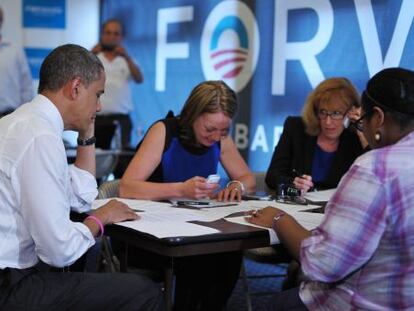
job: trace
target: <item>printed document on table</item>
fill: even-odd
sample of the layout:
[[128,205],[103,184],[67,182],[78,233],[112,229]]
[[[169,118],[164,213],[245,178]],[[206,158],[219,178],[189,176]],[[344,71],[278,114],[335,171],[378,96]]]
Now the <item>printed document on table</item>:
[[291,213],[291,214],[299,224],[301,224],[305,229],[309,230],[313,230],[314,229],[321,224],[325,216],[325,215],[320,213],[304,212],[294,212],[296,213]]
[[[116,199],[128,205],[132,209],[138,212],[141,217],[149,217],[149,213],[153,217],[161,217],[168,221],[168,220],[183,221],[200,221],[211,222],[220,219],[237,212],[247,211],[251,209],[246,202],[235,202],[231,203],[227,202],[217,202],[218,207],[199,208],[195,209],[183,206],[183,207],[172,206],[168,203],[145,200],[141,200],[117,198]],[[105,204],[112,199],[101,199],[93,201],[92,209],[96,209]]]
[[276,207],[286,212],[291,213],[291,212],[311,210],[320,207],[319,205],[315,205],[307,204],[309,205],[296,204],[292,204],[282,203],[275,201],[264,201],[253,200],[249,201],[245,201],[245,203],[250,208],[247,210],[253,210],[262,209],[268,206],[275,207]]
[[240,217],[235,217],[225,218],[225,220],[230,222],[239,224],[244,225],[252,226],[253,227],[260,228],[268,230],[270,239],[270,243],[271,245],[275,244],[279,244],[280,242],[274,230],[273,229],[264,227],[250,223],[244,218],[247,216],[238,216]]
[[118,198],[110,198],[106,199],[99,199],[95,200],[92,204],[92,210],[96,209],[102,206],[107,203],[111,200],[115,199],[116,200],[124,203],[130,207],[131,209],[139,211],[149,211],[153,212],[160,211],[164,211],[170,208],[171,204],[169,203],[146,200],[130,199]]
[[119,225],[150,234],[159,238],[173,237],[188,236],[197,236],[218,233],[221,231],[208,227],[187,222],[167,221],[158,221],[155,219],[141,219],[136,221],[129,221],[117,223]]
[[[320,225],[324,218],[324,214],[315,213],[307,212],[287,212],[292,216],[307,230],[312,230],[316,228],[316,227]],[[274,230],[270,228],[262,227],[251,223],[246,220],[245,216],[241,216],[239,217],[235,217],[225,218],[227,221],[240,224],[245,225],[266,229],[269,231],[270,240],[270,244],[276,244],[280,243],[280,242]]]

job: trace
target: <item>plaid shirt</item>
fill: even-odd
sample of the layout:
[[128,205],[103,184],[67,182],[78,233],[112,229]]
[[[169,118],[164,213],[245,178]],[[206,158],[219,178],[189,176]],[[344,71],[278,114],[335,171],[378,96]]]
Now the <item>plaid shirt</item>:
[[336,192],[326,207],[326,217],[320,226],[312,232],[312,236],[302,242],[300,255],[303,272],[311,280],[302,283],[300,289],[300,298],[310,310],[414,310],[414,131],[393,145],[371,151],[359,157],[341,181]]

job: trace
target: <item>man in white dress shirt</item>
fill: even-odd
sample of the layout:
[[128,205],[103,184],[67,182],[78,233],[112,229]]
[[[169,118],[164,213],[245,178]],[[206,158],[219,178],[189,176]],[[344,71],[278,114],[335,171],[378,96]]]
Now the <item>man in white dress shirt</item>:
[[24,103],[27,102],[33,98],[33,90],[31,74],[28,63],[23,50],[7,42],[4,42],[1,33],[4,17],[4,12],[0,6],[0,89],[0,117],[8,114]]
[[[95,237],[102,235],[105,225],[120,221],[138,218],[136,214],[123,203],[113,200],[97,210],[92,211],[83,223],[70,221],[69,214],[71,209],[82,212],[90,210],[91,204],[97,194],[95,175],[94,119],[101,106],[99,98],[104,92],[105,74],[102,64],[96,56],[82,47],[68,44],[57,48],[47,56],[40,69],[39,94],[31,101],[0,120],[0,310],[59,310],[160,310],[164,307],[160,290],[152,281],[136,275],[116,274],[44,272],[36,266],[39,260],[56,267],[64,267],[72,264],[95,243]],[[62,136],[63,130],[73,130],[79,132],[77,155],[74,165],[68,166]]]
[[123,148],[129,148],[132,127],[132,123],[129,115],[133,108],[132,96],[129,84],[130,80],[141,84],[143,81],[143,75],[140,69],[130,56],[125,48],[122,44],[123,34],[123,28],[119,20],[111,19],[103,23],[100,42],[91,50],[102,62],[105,69],[106,75],[105,93],[102,97],[102,110],[97,116],[96,125],[97,129],[98,147],[109,148],[112,137],[111,133],[107,133],[103,130],[105,125],[115,121],[119,123],[121,130],[121,142]]

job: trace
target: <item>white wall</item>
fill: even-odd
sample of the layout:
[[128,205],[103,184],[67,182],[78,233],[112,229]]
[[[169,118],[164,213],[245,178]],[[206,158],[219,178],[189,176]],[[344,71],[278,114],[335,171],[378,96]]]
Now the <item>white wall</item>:
[[0,0],[0,6],[4,9],[5,17],[3,28],[3,36],[5,40],[27,47],[44,47],[53,48],[59,45],[67,43],[76,43],[90,49],[97,41],[99,37],[99,24],[100,0],[66,0],[66,29],[62,30],[33,28],[23,29],[22,24],[22,0]]
[[[57,46],[68,43],[75,43],[90,49],[96,44],[99,38],[100,24],[99,26],[100,0],[66,0],[66,29],[23,28],[22,17],[22,6],[23,0],[0,0],[0,5],[3,9],[4,13],[4,20],[2,34],[2,39],[24,47],[39,48],[54,48]],[[68,133],[64,136],[76,145],[76,135]],[[38,80],[33,80],[34,90],[36,90],[38,85]]]

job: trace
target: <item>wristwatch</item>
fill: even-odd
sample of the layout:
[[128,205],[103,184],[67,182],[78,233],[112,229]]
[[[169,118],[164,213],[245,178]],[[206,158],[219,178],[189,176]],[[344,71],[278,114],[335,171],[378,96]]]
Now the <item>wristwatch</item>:
[[90,138],[86,139],[82,139],[78,138],[77,141],[78,146],[88,146],[94,144],[95,144],[96,140],[96,138],[97,137],[93,136]]

